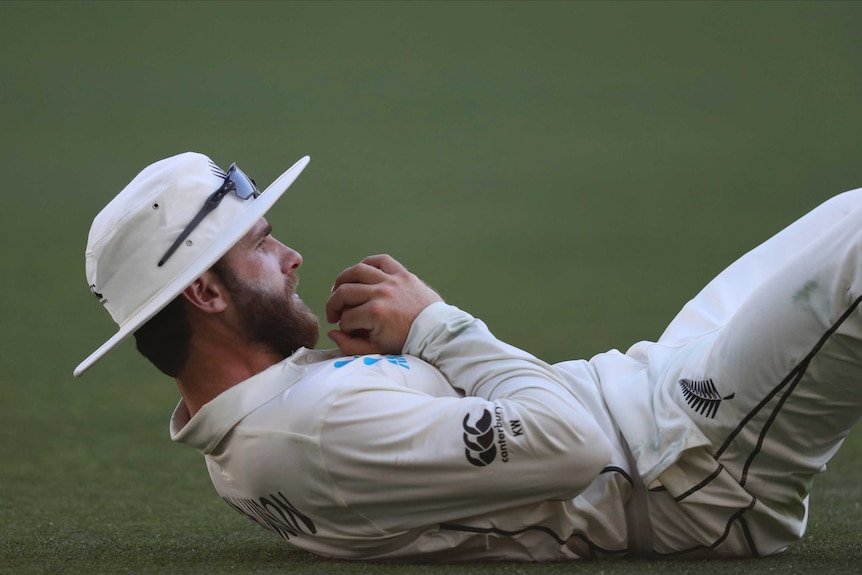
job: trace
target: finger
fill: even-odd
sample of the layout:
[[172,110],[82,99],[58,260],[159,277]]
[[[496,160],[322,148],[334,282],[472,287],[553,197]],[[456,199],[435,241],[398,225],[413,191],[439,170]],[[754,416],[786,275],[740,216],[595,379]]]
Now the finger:
[[369,301],[374,296],[374,288],[368,285],[353,283],[349,283],[338,286],[330,295],[325,305],[327,321],[330,323],[338,323],[346,310],[360,306]]
[[380,353],[379,347],[369,340],[363,337],[355,337],[340,330],[331,330],[327,334],[345,355],[364,355]]
[[338,322],[338,326],[340,330],[350,335],[355,335],[360,332],[370,333],[374,327],[374,320],[369,309],[371,307],[368,303],[363,305],[349,308],[344,310]]
[[362,260],[362,263],[366,264],[372,267],[377,268],[388,274],[392,275],[407,271],[405,267],[388,254],[381,254],[377,255],[369,256]]
[[348,283],[358,283],[369,284],[380,283],[386,279],[387,275],[384,271],[377,267],[361,262],[350,267],[341,272],[337,277],[333,285],[333,291],[341,285]]

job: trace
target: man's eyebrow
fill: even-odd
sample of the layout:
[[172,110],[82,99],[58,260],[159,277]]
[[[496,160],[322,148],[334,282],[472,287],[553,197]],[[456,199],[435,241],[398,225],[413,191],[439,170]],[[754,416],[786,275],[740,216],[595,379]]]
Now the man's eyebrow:
[[258,228],[257,230],[253,230],[250,236],[252,244],[255,244],[264,238],[270,235],[273,229],[271,224],[267,223],[263,228]]

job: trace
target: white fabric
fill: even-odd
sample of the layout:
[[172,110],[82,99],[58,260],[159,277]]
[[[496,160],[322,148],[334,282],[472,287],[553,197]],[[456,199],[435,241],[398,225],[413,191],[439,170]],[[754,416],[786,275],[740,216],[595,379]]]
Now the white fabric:
[[[612,454],[613,426],[605,416],[598,419],[589,411],[601,408],[601,401],[589,378],[578,390],[556,370],[524,352],[496,340],[482,323],[454,307],[436,303],[423,312],[413,326],[404,356],[340,358],[334,352],[301,350],[289,359],[232,388],[204,406],[191,421],[181,403],[172,420],[172,439],[194,446],[206,455],[211,477],[222,498],[271,527],[280,523],[276,500],[287,502],[314,525],[314,532],[301,520],[298,529],[275,528],[293,543],[320,554],[352,558],[453,559],[513,558],[527,560],[555,560],[579,556],[565,545],[574,532],[591,538],[590,545],[617,552],[625,551],[625,524],[622,507],[631,486],[620,473],[599,473],[612,463],[624,470],[624,457],[616,444]],[[491,418],[490,437],[497,454],[487,466],[477,466],[468,461],[464,425],[476,426],[485,413]]]
[[[411,329],[404,356],[341,358],[336,352],[304,350],[215,398],[191,419],[181,402],[171,422],[172,438],[204,452],[214,486],[229,505],[304,549],[341,558],[431,561],[480,560],[550,560],[621,555],[628,551],[627,528],[652,529],[646,538],[657,555],[745,557],[778,553],[804,534],[812,477],[824,468],[862,412],[862,211],[862,188],[833,198],[730,266],[688,304],[656,342],[641,342],[623,354],[617,351],[552,366],[495,339],[484,324],[450,305],[436,304],[423,311]],[[632,488],[640,478],[647,484],[647,519],[625,515]],[[637,469],[631,470],[622,444],[628,443]]]
[[[650,508],[657,552],[670,554],[693,549],[731,556],[764,555],[779,552],[803,535],[807,523],[808,495],[815,474],[824,469],[862,412],[862,312],[858,309],[862,286],[862,188],[833,197],[730,265],[690,301],[670,324],[657,343],[641,342],[622,355],[616,351],[593,358],[606,404],[637,459],[638,472],[653,490]],[[714,385],[715,396],[702,401],[684,391],[707,380]]]

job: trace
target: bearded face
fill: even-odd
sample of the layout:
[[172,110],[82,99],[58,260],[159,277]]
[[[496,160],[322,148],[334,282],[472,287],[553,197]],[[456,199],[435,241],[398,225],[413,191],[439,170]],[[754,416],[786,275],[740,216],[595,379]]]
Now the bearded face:
[[247,283],[227,265],[217,265],[212,269],[223,281],[238,310],[245,336],[250,341],[267,346],[283,357],[288,357],[301,347],[314,348],[319,338],[319,327],[316,315],[295,295],[296,281],[295,277],[285,277],[283,291],[272,291]]

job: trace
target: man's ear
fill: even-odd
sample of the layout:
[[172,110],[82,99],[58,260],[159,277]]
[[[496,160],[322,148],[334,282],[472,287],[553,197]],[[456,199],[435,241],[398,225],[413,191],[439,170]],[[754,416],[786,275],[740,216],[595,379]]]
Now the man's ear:
[[227,306],[227,294],[225,287],[214,273],[207,271],[182,292],[182,297],[195,308],[204,313],[221,313]]

